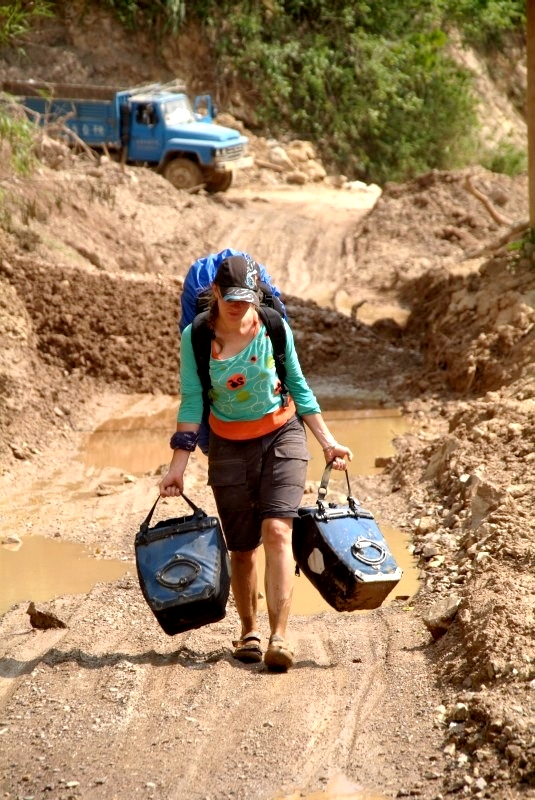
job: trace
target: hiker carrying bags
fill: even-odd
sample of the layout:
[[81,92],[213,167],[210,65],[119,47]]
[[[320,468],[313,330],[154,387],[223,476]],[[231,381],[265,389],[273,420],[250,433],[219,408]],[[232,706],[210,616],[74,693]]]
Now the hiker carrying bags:
[[[205,321],[209,333],[207,353],[210,386],[206,393],[201,378],[194,344],[194,323],[186,327],[181,336],[180,371],[181,392],[176,431],[169,440],[173,454],[167,473],[159,483],[162,497],[180,496],[184,490],[185,475],[190,454],[196,449],[205,408],[209,404],[208,483],[211,487],[231,560],[231,585],[241,628],[234,645],[234,659],[245,662],[263,662],[270,671],[286,671],[294,662],[294,650],[287,633],[293,585],[292,526],[302,500],[309,456],[305,431],[305,425],[324,449],[326,461],[332,461],[334,469],[344,469],[352,454],[349,448],[335,441],[322,416],[319,404],[302,373],[291,328],[279,314],[285,342],[281,361],[283,381],[278,373],[276,349],[262,303],[257,262],[244,256],[230,256],[221,261],[212,284],[212,297]],[[258,623],[258,550],[261,545],[265,553],[265,585],[269,630],[266,648]]]
[[203,387],[203,393],[205,401],[204,416],[199,434],[198,445],[205,456],[208,452],[209,432],[208,424],[210,380],[209,375],[210,344],[212,335],[207,323],[208,317],[207,311],[212,295],[212,283],[222,262],[233,257],[244,258],[258,273],[257,287],[260,305],[259,309],[274,347],[274,354],[277,370],[282,386],[284,386],[284,357],[286,341],[284,327],[281,322],[282,317],[286,318],[286,312],[279,290],[273,283],[264,266],[255,262],[248,254],[229,248],[198,259],[190,267],[185,279],[181,301],[181,318],[179,324],[180,333],[192,323],[192,343],[197,361],[197,367]]

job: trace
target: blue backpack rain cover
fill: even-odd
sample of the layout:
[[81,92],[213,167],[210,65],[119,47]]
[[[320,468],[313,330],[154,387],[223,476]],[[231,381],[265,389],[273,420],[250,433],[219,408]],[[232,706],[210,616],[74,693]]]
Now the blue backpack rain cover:
[[[247,256],[245,252],[231,248],[227,248],[217,253],[213,253],[198,259],[191,265],[185,278],[181,300],[181,318],[179,324],[180,333],[192,322],[199,310],[197,303],[199,296],[210,288],[220,264],[225,258],[236,255]],[[260,281],[275,299],[274,306],[286,319],[286,311],[280,298],[281,294],[278,288],[274,286],[271,277],[262,264],[258,264]]]

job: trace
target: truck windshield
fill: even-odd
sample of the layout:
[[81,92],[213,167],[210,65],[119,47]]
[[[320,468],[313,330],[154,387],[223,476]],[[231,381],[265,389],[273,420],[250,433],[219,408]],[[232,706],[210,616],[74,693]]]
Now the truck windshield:
[[169,125],[186,123],[195,121],[194,113],[189,100],[186,95],[165,102],[162,106],[165,123]]

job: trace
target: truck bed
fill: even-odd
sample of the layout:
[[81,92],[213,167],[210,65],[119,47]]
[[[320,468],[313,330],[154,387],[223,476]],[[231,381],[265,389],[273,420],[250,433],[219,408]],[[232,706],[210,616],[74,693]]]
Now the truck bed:
[[168,92],[186,92],[186,85],[182,80],[177,79],[166,83],[150,83],[131,88],[108,85],[64,84],[41,81],[3,81],[0,86],[3,91],[16,96],[56,98],[78,100],[114,100],[118,93],[127,92],[130,97],[145,93]]
[[69,99],[113,100],[120,89],[112,86],[98,85],[93,86],[84,84],[61,84],[32,81],[4,81],[1,85],[2,90],[10,94],[21,97],[49,97]]

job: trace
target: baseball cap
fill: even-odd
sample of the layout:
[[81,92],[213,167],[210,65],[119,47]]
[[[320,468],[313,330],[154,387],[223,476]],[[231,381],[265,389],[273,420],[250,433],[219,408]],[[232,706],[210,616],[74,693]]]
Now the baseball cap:
[[214,279],[214,283],[218,286],[225,301],[234,301],[249,302],[259,307],[260,300],[257,288],[259,273],[258,265],[253,259],[242,256],[230,256],[221,262]]

